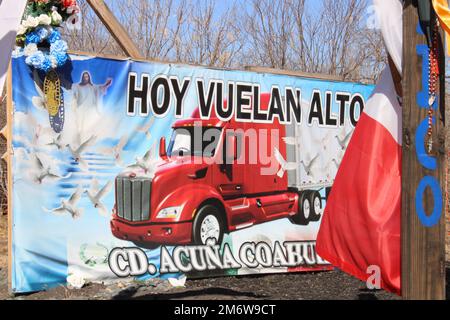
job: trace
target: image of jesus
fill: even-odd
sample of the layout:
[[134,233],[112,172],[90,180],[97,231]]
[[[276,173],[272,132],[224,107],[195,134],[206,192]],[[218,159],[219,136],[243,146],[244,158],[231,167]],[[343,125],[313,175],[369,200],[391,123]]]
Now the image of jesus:
[[84,71],[81,76],[80,83],[72,85],[72,109],[79,138],[78,144],[80,144],[85,140],[92,136],[98,126],[98,122],[102,117],[102,110],[101,106],[102,98],[107,92],[112,83],[112,79],[108,78],[104,84],[94,84],[91,75],[88,71]]
[[99,104],[101,96],[105,95],[107,90],[112,83],[112,79],[109,78],[104,84],[100,85],[96,85],[92,83],[91,74],[87,71],[83,71],[81,78],[80,83],[73,85],[72,89],[75,107],[80,110],[88,111],[84,109],[90,109],[95,108],[96,111],[99,112]]

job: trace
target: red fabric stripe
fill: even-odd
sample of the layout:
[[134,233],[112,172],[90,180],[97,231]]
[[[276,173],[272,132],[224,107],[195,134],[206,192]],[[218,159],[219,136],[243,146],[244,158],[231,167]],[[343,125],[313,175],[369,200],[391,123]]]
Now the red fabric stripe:
[[365,272],[370,265],[379,265],[381,272],[381,285],[384,289],[400,294],[400,241],[401,185],[401,147],[380,123],[363,113],[352,137],[339,169],[329,197],[327,202],[318,236],[316,249],[320,256],[342,270],[364,281],[371,275]]

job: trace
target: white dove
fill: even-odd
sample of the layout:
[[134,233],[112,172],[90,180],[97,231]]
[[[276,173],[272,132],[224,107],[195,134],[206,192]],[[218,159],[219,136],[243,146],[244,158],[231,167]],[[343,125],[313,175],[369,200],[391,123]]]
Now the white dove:
[[67,144],[66,146],[70,151],[75,162],[79,164],[82,169],[87,169],[87,164],[82,158],[82,154],[86,149],[88,147],[94,143],[96,138],[95,136],[91,136],[91,137],[80,145],[77,149],[73,149],[71,145]]
[[307,165],[303,160],[300,161],[304,168],[307,175],[311,175],[311,169],[316,160],[318,159],[319,155],[320,154],[316,154],[316,156],[311,159]]
[[337,134],[335,137],[337,140],[342,149],[342,150],[346,148],[348,140],[350,139],[352,132],[351,130],[350,132],[346,134],[344,138],[342,140]]
[[112,147],[102,148],[100,152],[107,155],[112,155],[117,166],[123,167],[122,156],[123,149],[128,142],[128,137],[129,136],[125,135],[119,140],[118,144]]
[[32,114],[25,113],[21,112],[17,112],[15,115],[16,119],[14,120],[26,124],[32,134],[30,141],[25,144],[31,148],[38,147],[42,141],[44,137],[51,137],[54,133],[53,129],[49,127],[42,126]]
[[68,213],[73,217],[71,218],[76,219],[81,216],[83,212],[83,208],[77,208],[76,205],[79,201],[83,192],[83,188],[79,187],[77,189],[71,196],[68,200],[64,199],[61,200],[61,206],[57,208],[51,209],[47,209],[43,207],[44,212],[52,213],[58,215],[62,215],[66,213]]
[[322,146],[323,150],[326,150],[329,142],[330,137],[333,132],[332,130],[328,130],[327,134],[323,137],[322,138],[314,139],[314,136],[312,137],[315,144]]
[[92,181],[90,190],[86,190],[85,192],[94,206],[95,209],[96,207],[99,211],[99,214],[106,217],[108,215],[108,211],[104,204],[100,200],[109,193],[112,187],[112,181],[108,181],[103,187],[100,191],[99,189],[99,185],[98,180],[94,179]]
[[136,157],[136,163],[127,167],[127,168],[132,169],[136,168],[144,170],[144,173],[147,174],[153,170],[155,169],[156,162],[160,160],[154,155],[155,144],[154,143],[148,151],[147,151],[143,157]]
[[148,141],[151,137],[150,129],[154,122],[155,117],[152,117],[146,124],[138,128],[137,129],[138,133],[139,132],[145,133],[146,137],[146,138]]
[[53,129],[49,127],[43,127],[42,125],[38,124],[37,124],[35,128],[34,134],[33,137],[32,144],[35,146],[39,145],[39,142],[46,136],[48,137],[54,133]]
[[294,162],[287,162],[283,157],[280,152],[277,148],[274,148],[274,155],[280,166],[281,167],[277,173],[277,176],[281,178],[282,177],[283,177],[285,171],[293,170],[297,169],[298,165]]
[[50,180],[54,180],[65,179],[70,177],[72,173],[70,173],[65,176],[60,176],[51,172],[51,167],[49,166],[45,167],[42,162],[40,158],[35,154],[34,154],[31,160],[32,168],[29,169],[29,173],[33,182],[40,184],[45,180],[43,179]]
[[63,135],[59,134],[57,136],[52,138],[50,143],[47,143],[47,145],[51,146],[55,146],[58,150],[62,150],[64,147],[64,145],[61,141],[62,136]]

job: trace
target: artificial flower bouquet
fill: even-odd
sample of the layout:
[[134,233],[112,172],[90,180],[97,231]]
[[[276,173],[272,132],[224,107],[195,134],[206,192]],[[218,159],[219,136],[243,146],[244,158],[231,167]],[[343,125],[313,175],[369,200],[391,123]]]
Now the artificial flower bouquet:
[[16,40],[16,44],[18,47],[15,52],[15,56],[22,55],[26,56],[26,63],[35,68],[47,72],[63,65],[67,62],[68,58],[67,52],[68,48],[66,41],[62,40],[60,32],[58,29],[64,23],[70,29],[75,28],[80,20],[80,9],[76,0],[29,0],[27,4],[23,18],[18,30]]

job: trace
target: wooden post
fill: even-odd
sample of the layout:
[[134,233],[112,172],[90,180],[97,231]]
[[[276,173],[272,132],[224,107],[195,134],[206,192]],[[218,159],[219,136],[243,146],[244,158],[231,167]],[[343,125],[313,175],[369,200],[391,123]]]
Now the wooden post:
[[88,3],[99,18],[126,54],[130,57],[136,59],[143,59],[143,57],[135,44],[121,24],[110,10],[103,0],[87,0]]
[[8,195],[7,193],[8,217],[8,288],[11,289],[12,273],[12,238],[13,216],[13,192],[12,161],[13,163],[12,154],[12,137],[13,115],[12,82],[12,67],[10,62],[8,71],[6,84],[7,88],[7,104],[6,108],[7,114],[7,122],[5,132],[6,141],[7,147],[5,160],[7,164],[7,187]]
[[[417,1],[406,0],[404,4],[403,19],[403,74],[402,78],[403,94],[403,108],[402,185],[402,248],[401,252],[402,264],[402,296],[406,299],[445,299],[445,194],[444,190],[445,180],[445,133],[444,128],[445,92],[444,75],[445,71],[444,60],[444,52],[441,36],[439,51],[440,55],[439,102],[439,108],[433,112],[436,120],[433,126],[433,151],[426,160],[435,159],[435,168],[426,168],[419,160],[417,151],[422,146],[416,144],[416,136],[420,136],[418,128],[420,123],[427,119],[428,109],[419,107],[418,94],[422,89],[422,60],[428,61],[427,56],[418,54],[417,45],[427,45],[425,36],[417,33],[418,18]],[[421,182],[426,186],[422,194],[419,186]],[[425,217],[420,215],[421,206],[425,212]],[[428,66],[424,77],[428,80]],[[432,217],[438,218],[434,222],[430,221]],[[419,154],[426,157],[426,152]],[[440,204],[442,209],[438,210]]]

